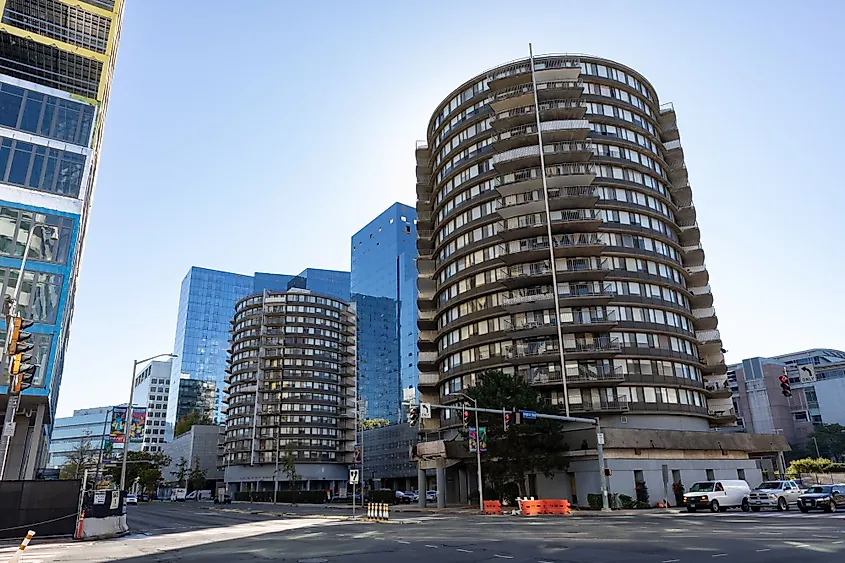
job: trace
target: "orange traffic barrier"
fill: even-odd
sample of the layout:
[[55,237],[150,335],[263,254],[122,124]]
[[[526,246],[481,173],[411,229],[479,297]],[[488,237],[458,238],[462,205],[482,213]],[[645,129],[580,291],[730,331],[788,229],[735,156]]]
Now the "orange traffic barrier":
[[543,513],[545,514],[566,515],[570,514],[570,506],[569,501],[565,500],[544,500],[544,509]]
[[542,514],[544,509],[544,501],[540,500],[520,500],[520,507],[522,515],[526,516],[530,516]]
[[502,511],[501,502],[497,500],[495,501],[484,501],[483,504],[485,514],[496,514],[501,515]]

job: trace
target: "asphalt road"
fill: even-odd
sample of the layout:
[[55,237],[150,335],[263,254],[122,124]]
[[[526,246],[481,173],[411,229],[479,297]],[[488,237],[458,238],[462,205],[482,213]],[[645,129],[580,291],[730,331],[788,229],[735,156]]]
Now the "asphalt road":
[[282,518],[259,514],[245,514],[204,509],[200,505],[160,503],[129,508],[129,520],[134,532],[131,536],[115,540],[77,544],[46,544],[27,552],[24,563],[58,562],[77,563],[116,561],[123,563],[183,562],[188,563],[232,563],[264,561],[315,563],[503,563],[652,563],[832,563],[845,560],[845,513],[830,515],[768,512],[756,514],[735,513],[659,514],[525,518],[505,516],[434,515],[402,515],[408,523],[375,524],[328,517],[291,516]]

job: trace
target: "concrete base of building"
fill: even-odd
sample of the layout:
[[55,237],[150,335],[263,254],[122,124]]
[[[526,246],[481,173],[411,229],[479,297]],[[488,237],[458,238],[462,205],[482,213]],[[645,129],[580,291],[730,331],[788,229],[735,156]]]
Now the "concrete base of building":
[[[296,464],[296,471],[299,478],[297,482],[300,490],[330,490],[334,493],[345,493],[348,485],[348,466],[340,464]],[[230,466],[225,469],[224,483],[230,492],[253,491],[271,491],[275,489],[274,474],[276,468],[275,464],[258,464],[250,466]],[[280,470],[276,477],[281,491],[289,488],[287,476]]]
[[[10,443],[10,448],[3,477],[6,480],[29,480],[34,479],[36,470],[42,466],[41,460],[46,460],[47,439],[44,433],[44,422],[46,411],[46,405],[42,403],[37,405],[28,404],[22,400],[21,408],[19,408],[15,417],[15,432]],[[5,411],[0,416],[1,420]]]

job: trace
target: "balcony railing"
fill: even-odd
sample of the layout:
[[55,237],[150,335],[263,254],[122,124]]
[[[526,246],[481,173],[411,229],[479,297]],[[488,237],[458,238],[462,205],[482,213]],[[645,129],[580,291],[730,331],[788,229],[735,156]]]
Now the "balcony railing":
[[583,325],[598,324],[617,323],[616,311],[606,311],[601,308],[596,310],[572,312],[568,314],[566,313],[561,314],[561,323],[565,325]]
[[[533,90],[532,84],[522,84],[503,89],[495,93],[492,101],[493,103],[512,98],[530,94]],[[576,79],[558,80],[537,83],[537,92],[553,89],[573,88],[571,89],[583,88],[583,81]]]
[[[542,102],[539,104],[540,112],[551,110],[562,110],[583,108],[587,107],[586,102],[579,99],[556,99]],[[528,105],[500,112],[495,117],[496,121],[515,117],[523,115],[533,115],[534,111],[534,103]]]
[[665,102],[667,103],[660,104],[659,109],[660,113],[665,113],[674,112],[675,110],[672,102]]
[[677,140],[669,141],[665,143],[664,144],[664,148],[668,151],[674,150],[682,148],[680,140],[679,139]]
[[505,306],[509,306],[545,300],[553,299],[554,295],[551,291],[534,289],[528,289],[520,291],[511,292],[509,296],[502,299],[502,304]]
[[[552,224],[580,221],[601,221],[602,218],[600,210],[584,209],[552,211]],[[497,225],[500,231],[508,231],[518,229],[544,226],[547,224],[545,213],[535,213],[530,215],[515,217],[498,222]]]
[[[560,176],[579,175],[595,175],[595,166],[591,163],[567,163],[565,164],[559,164],[546,167],[546,174],[548,178],[552,178]],[[496,185],[503,185],[532,180],[537,180],[541,178],[540,170],[539,166],[502,175],[496,177]]]
[[[534,71],[556,69],[580,68],[580,62],[578,58],[553,58],[555,59],[535,60],[534,65]],[[530,60],[506,66],[497,72],[488,76],[488,81],[493,81],[530,72]]]
[[719,330],[708,330],[704,331],[696,331],[696,338],[701,342],[721,341],[721,338]]
[[613,411],[625,411],[629,410],[629,404],[627,399],[617,399],[613,400],[601,400],[597,402],[589,401],[578,403],[569,402],[570,412],[590,412]]
[[[565,199],[588,198],[594,197],[599,198],[601,194],[601,189],[595,186],[572,186],[560,188],[549,188],[549,200]],[[543,190],[533,190],[531,191],[499,198],[498,202],[498,208],[502,209],[531,203],[544,201]]]
[[731,408],[727,408],[729,409],[713,410],[714,409],[709,410],[709,414],[714,417],[719,418],[725,418],[736,417],[735,409]]
[[591,340],[586,340],[564,341],[565,347],[565,351],[574,352],[586,352],[584,353],[595,352],[619,351],[621,348],[618,338],[611,338],[599,338]]
[[[579,383],[624,381],[624,376],[619,368],[612,367],[604,368],[603,367],[596,371],[588,367],[579,365],[578,374],[567,374],[566,379],[567,383]],[[546,370],[537,370],[533,372],[520,372],[529,383],[534,385],[555,384],[564,382],[562,373],[558,371],[550,373]]]
[[[593,152],[593,146],[591,142],[577,141],[565,141],[563,142],[544,144],[543,151],[545,155],[560,153],[585,152]],[[520,147],[508,150],[494,155],[493,160],[494,165],[522,158],[539,157],[539,147],[535,145]],[[579,128],[589,128],[589,123],[585,120],[579,120],[583,122]],[[573,129],[577,127],[567,127]],[[522,126],[525,128],[531,126]]]
[[[583,246],[603,246],[607,245],[606,233],[577,233],[575,234],[567,234],[553,235],[553,246],[556,248],[561,248]],[[528,241],[514,241],[505,245],[500,245],[500,250],[504,250],[506,254],[513,254],[515,253],[549,249],[549,244],[547,240],[532,240]]]
[[[570,120],[556,120],[541,122],[541,131],[544,132],[589,129],[590,125],[588,120],[580,119],[572,119]],[[536,136],[537,130],[536,124],[527,124],[503,131],[494,137],[494,141],[503,141],[511,138],[531,135]],[[588,150],[592,151],[592,143],[587,142],[582,145],[589,145],[589,148],[574,148],[569,150]],[[545,152],[558,152],[549,150],[552,145],[545,145]],[[537,146],[532,146],[535,150],[534,154],[539,154],[536,150]]]
[[694,317],[700,319],[712,317],[716,316],[716,312],[714,307],[710,307],[706,308],[698,309],[693,309],[692,312]]

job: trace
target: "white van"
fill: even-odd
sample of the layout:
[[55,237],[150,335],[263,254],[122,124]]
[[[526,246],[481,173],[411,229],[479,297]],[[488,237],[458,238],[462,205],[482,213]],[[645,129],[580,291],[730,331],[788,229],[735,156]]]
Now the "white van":
[[746,512],[750,510],[748,498],[751,489],[745,480],[718,480],[694,483],[684,495],[684,502],[689,512],[694,512],[700,508],[709,508],[711,512],[723,512],[730,508],[740,508]]

